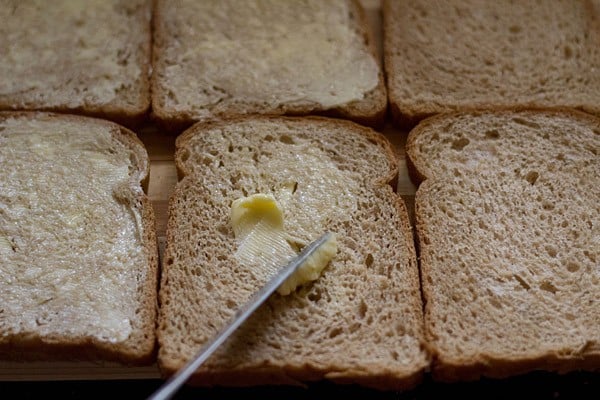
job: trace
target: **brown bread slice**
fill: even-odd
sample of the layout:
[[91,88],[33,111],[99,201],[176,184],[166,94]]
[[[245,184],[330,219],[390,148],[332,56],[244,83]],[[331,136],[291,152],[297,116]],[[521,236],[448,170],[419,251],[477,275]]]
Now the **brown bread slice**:
[[80,2],[65,0],[51,1],[19,1],[1,0],[0,5],[0,55],[0,110],[43,110],[83,114],[107,118],[129,125],[141,122],[150,107],[149,82],[150,50],[151,37],[150,24],[152,0],[99,0]]
[[476,379],[480,376],[502,377],[540,369],[563,372],[581,369],[600,370],[600,314],[597,309],[600,291],[600,119],[573,111],[448,113],[425,120],[410,133],[407,143],[407,152],[418,177],[425,180],[418,189],[416,197],[416,213],[425,309],[426,334],[433,357],[433,374],[438,380]]
[[362,8],[356,0],[290,2],[255,0],[240,2],[234,0],[206,1],[158,0],[155,12],[155,36],[153,56],[152,103],[154,117],[172,130],[182,129],[197,121],[243,114],[324,114],[348,118],[367,125],[377,125],[383,122],[387,104],[384,81],[375,52],[375,46]]
[[149,163],[146,151],[134,133],[113,123],[90,118],[46,113],[24,112],[0,112],[0,274],[0,359],[21,360],[46,360],[69,359],[114,360],[129,363],[150,363],[154,357],[158,265],[153,208],[141,187],[147,184]]
[[385,0],[383,6],[384,28],[384,55],[390,106],[394,119],[402,125],[413,125],[425,117],[442,112],[471,110],[475,109],[524,106],[531,108],[570,107],[600,115],[600,45],[600,3],[596,0],[533,1],[425,0]]
[[411,230],[404,203],[388,184],[397,176],[397,163],[390,144],[379,134],[350,122],[316,117],[250,117],[195,125],[178,138],[176,162],[182,177],[170,202],[166,249],[160,293],[159,342],[159,365],[166,376],[175,372],[201,347],[267,279],[262,269],[239,263],[234,255],[237,245],[229,219],[231,203],[238,198],[260,192],[273,194],[283,206],[286,231],[307,243],[329,229],[337,233],[338,253],[319,279],[287,296],[273,295],[195,375],[191,382],[203,385],[222,385],[297,384],[301,381],[325,379],[386,389],[408,388],[416,384],[428,364],[428,358],[422,347],[422,312],[418,277]]

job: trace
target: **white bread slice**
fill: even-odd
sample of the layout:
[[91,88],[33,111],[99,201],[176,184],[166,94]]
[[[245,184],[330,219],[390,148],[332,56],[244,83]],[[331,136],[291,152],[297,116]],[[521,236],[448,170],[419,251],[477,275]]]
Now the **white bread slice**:
[[157,285],[157,250],[152,206],[141,188],[148,178],[149,162],[146,151],[134,133],[110,122],[85,117],[33,112],[0,112],[0,274],[0,359],[25,360],[89,359],[141,363],[151,362],[154,356]]
[[433,376],[446,381],[475,379],[481,376],[502,377],[540,369],[563,372],[581,369],[600,370],[600,315],[597,304],[600,291],[600,118],[573,111],[449,113],[425,120],[410,133],[407,143],[407,154],[416,170],[415,176],[426,178],[416,193],[416,212],[425,312],[426,334],[433,357]]
[[137,124],[143,120],[150,106],[149,83],[150,49],[151,38],[150,25],[152,0],[101,0],[85,1],[59,0],[50,2],[41,0],[23,1],[2,1],[0,7],[0,35],[3,39],[0,46],[0,110],[42,110],[82,114],[107,118],[128,125]]
[[305,2],[254,0],[245,1],[225,0],[214,1],[172,0],[158,0],[155,10],[152,91],[153,116],[170,130],[181,130],[196,121],[246,114],[324,114],[346,118],[368,125],[377,125],[383,122],[387,105],[384,80],[375,52],[375,46],[362,8],[356,0],[312,0]]
[[383,10],[384,24],[384,56],[391,113],[398,124],[412,126],[425,117],[442,112],[463,111],[486,108],[508,108],[521,107],[536,108],[569,107],[600,115],[600,45],[600,3],[596,0],[529,1],[515,2],[508,0],[485,1],[473,0],[436,1],[432,0],[384,0]]
[[301,381],[325,379],[345,383],[356,383],[383,389],[410,388],[417,383],[429,361],[422,345],[422,309],[412,233],[404,203],[388,184],[397,176],[397,162],[390,144],[383,136],[351,122],[317,117],[248,117],[227,121],[196,124],[177,139],[176,162],[182,177],[170,202],[165,255],[159,301],[159,365],[165,376],[174,373],[201,347],[267,279],[263,270],[239,263],[234,255],[238,246],[229,219],[231,203],[237,198],[258,193],[273,194],[283,207],[285,231],[307,243],[329,229],[337,234],[338,253],[319,279],[287,296],[274,295],[217,352],[193,377],[192,382],[201,385],[222,385],[297,384]]

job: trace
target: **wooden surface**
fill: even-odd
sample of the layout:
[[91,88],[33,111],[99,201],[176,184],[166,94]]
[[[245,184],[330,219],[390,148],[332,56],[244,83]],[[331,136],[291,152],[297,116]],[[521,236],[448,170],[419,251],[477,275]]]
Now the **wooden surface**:
[[[92,379],[140,379],[159,378],[159,373],[156,365],[144,367],[128,367],[110,363],[66,362],[33,362],[25,363],[0,361],[0,380],[22,381],[27,380],[69,380]],[[162,133],[155,126],[149,125],[136,132],[147,148],[151,162],[148,195],[153,205],[156,217],[157,233],[161,255],[164,248],[168,205],[169,198],[177,181],[176,171],[173,160],[175,145],[175,136]],[[386,136],[396,148],[399,161],[400,170],[397,191],[405,201],[412,219],[414,207],[415,186],[410,181],[407,173],[404,155],[404,145],[406,138],[406,132],[402,132],[396,129],[388,122],[383,131]],[[377,49],[381,58],[381,15],[378,0],[362,0],[372,30],[376,39]]]

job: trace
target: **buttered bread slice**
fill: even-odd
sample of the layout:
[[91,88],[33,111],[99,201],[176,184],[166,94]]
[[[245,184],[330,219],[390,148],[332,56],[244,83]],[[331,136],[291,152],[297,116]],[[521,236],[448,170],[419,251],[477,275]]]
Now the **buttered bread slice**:
[[149,80],[151,33],[150,26],[152,0],[56,0],[52,1],[38,0],[15,1],[0,0],[0,110],[40,110],[66,112],[103,117],[125,124],[137,123],[144,119],[150,105]]
[[0,114],[0,272],[0,359],[106,359],[139,363],[151,360],[155,341],[154,329],[156,309],[157,255],[153,211],[141,185],[148,180],[149,161],[144,147],[133,133],[113,123],[89,118],[43,113],[4,113]]
[[[166,375],[172,374],[194,355],[271,275],[272,247],[290,255],[327,231],[336,233],[337,249],[332,248],[333,259],[321,270],[316,268],[271,297],[217,352],[193,377],[193,383],[205,385],[297,384],[301,381],[325,379],[386,389],[410,387],[417,382],[428,364],[428,357],[423,349],[422,308],[412,234],[404,204],[389,184],[397,177],[397,162],[390,144],[383,136],[351,122],[315,117],[251,117],[227,121],[196,124],[177,139],[176,162],[181,178],[170,201],[166,249],[160,293],[159,344],[159,365]],[[253,230],[255,245],[247,245],[247,222],[236,214],[231,223],[232,204],[237,214],[241,205],[264,210],[265,224]],[[283,257],[275,267],[281,267],[285,261]]]
[[224,0],[197,1],[191,0],[159,0],[155,12],[155,36],[153,56],[152,105],[154,116],[174,129],[188,126],[193,122],[211,118],[245,114],[297,114],[326,113],[351,119],[370,125],[382,122],[387,104],[384,82],[364,13],[356,0],[313,0],[302,2],[270,0],[254,0],[246,1]]

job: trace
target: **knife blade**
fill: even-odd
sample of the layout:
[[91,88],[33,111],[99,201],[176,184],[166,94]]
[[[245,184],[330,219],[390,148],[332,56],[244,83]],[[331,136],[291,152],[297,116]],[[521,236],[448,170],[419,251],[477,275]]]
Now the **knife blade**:
[[331,238],[332,232],[327,232],[316,240],[304,248],[295,258],[291,259],[289,263],[278,271],[273,277],[242,306],[222,329],[208,342],[200,349],[193,359],[192,359],[175,374],[164,383],[157,391],[148,398],[148,400],[163,400],[170,399],[177,391],[189,378],[217,349],[264,301],[318,249]]

